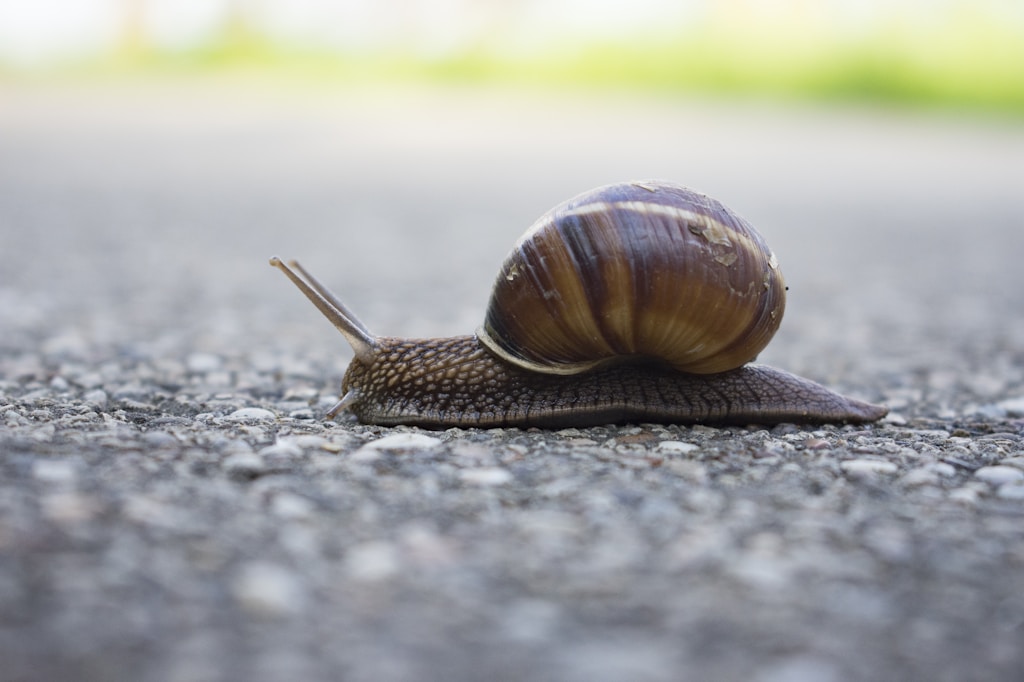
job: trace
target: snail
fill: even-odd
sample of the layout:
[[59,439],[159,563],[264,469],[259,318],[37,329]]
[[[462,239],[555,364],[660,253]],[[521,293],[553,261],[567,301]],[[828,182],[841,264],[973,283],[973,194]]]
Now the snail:
[[336,327],[353,347],[354,357],[343,378],[341,400],[326,416],[332,419],[345,408],[365,423],[430,427],[568,427],[630,422],[741,424],[814,423],[861,423],[882,419],[888,409],[842,396],[810,380],[767,366],[750,364],[777,331],[784,312],[786,288],[775,256],[748,222],[710,197],[669,182],[649,181],[608,185],[584,193],[547,211],[517,242],[497,276],[483,324],[474,335],[426,340],[374,336],[343,303],[297,263],[271,259]]

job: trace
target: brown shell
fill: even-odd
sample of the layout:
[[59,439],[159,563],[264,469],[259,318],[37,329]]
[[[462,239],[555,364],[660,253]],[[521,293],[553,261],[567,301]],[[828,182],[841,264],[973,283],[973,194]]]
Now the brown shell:
[[785,307],[785,285],[774,255],[751,225],[714,199],[675,184],[651,181],[610,185],[581,194],[546,213],[522,237],[505,260],[494,287],[484,323],[476,336],[491,350],[512,363],[537,371],[562,374],[577,373],[612,360],[647,358],[665,362],[684,372],[707,374],[734,369],[754,359],[778,329]]

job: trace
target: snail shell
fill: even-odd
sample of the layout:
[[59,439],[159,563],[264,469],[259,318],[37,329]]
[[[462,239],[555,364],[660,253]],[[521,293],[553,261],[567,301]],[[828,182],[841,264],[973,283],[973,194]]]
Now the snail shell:
[[337,297],[297,264],[271,259],[348,340],[355,354],[342,382],[343,397],[327,416],[348,408],[361,422],[381,424],[413,424],[432,428],[514,426],[585,426],[627,421],[694,423],[867,422],[886,415],[886,408],[848,398],[806,379],[769,367],[749,364],[777,331],[785,307],[785,286],[775,257],[750,224],[715,200],[672,183],[653,181],[606,186],[579,196],[549,211],[519,240],[498,274],[484,322],[476,335],[436,339],[408,339],[373,335]]
[[577,196],[544,214],[520,239],[504,263],[493,288],[484,323],[476,335],[487,348],[513,364],[542,373],[569,374],[586,371],[602,363],[642,359],[661,361],[685,373],[710,374],[737,368],[754,359],[777,331],[785,308],[785,285],[776,259],[759,233],[746,221],[714,199],[668,182],[648,182],[605,186]]

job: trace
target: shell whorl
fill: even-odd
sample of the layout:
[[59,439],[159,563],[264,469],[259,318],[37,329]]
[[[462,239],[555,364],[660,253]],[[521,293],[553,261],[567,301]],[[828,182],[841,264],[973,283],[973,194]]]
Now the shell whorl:
[[497,276],[483,326],[477,332],[478,339],[495,354],[521,367],[545,373],[572,374],[625,358],[655,360],[689,373],[710,374],[737,368],[754,359],[777,331],[785,308],[785,284],[774,255],[751,225],[714,199],[670,182],[650,181],[605,186],[577,196],[545,213],[516,244]]

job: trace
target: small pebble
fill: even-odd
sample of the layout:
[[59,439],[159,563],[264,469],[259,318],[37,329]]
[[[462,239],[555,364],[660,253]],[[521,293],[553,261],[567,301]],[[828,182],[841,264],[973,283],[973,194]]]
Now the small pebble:
[[440,445],[442,440],[425,434],[411,433],[398,433],[383,437],[365,444],[361,449],[367,449],[395,451],[426,450]]
[[1009,483],[1001,485],[996,492],[998,498],[1011,500],[1024,500],[1024,484],[1019,482],[1015,483]]
[[136,383],[131,383],[113,386],[111,393],[116,400],[136,400],[143,401],[150,397],[150,390]]
[[485,486],[495,486],[504,484],[510,482],[513,478],[512,474],[508,471],[504,469],[496,467],[481,467],[479,468],[467,469],[460,472],[459,476],[462,481],[471,484]]
[[94,498],[76,493],[59,493],[41,498],[42,508],[47,518],[56,522],[70,524],[83,522],[91,519],[100,511],[100,505]]
[[77,475],[77,468],[73,462],[65,460],[43,459],[39,459],[34,462],[33,469],[33,473],[36,478],[42,481],[50,483],[63,484],[73,482]]
[[1007,411],[1001,404],[987,404],[986,405],[976,406],[973,410],[973,415],[990,420],[995,420],[1002,419],[1008,416]]
[[668,440],[666,441],[661,441],[656,447],[656,449],[662,452],[673,454],[686,454],[699,449],[698,445],[681,441],[676,441]]
[[390,578],[398,573],[400,565],[397,549],[392,543],[384,541],[368,541],[350,548],[344,560],[345,569],[349,577],[355,580],[363,582],[373,582]]
[[1001,401],[997,404],[1006,414],[1012,417],[1020,417],[1024,416],[1024,397],[1018,397]]
[[974,505],[978,503],[978,491],[970,488],[956,488],[958,489],[949,492],[949,499],[970,506]]
[[162,501],[140,494],[135,494],[126,498],[123,503],[121,512],[126,519],[136,523],[164,528],[173,528],[182,526],[185,522],[184,514],[180,509]]
[[379,458],[382,452],[392,452],[396,453],[428,450],[438,446],[442,443],[440,439],[420,433],[397,433],[366,443],[350,455],[349,459],[356,462],[368,462]]
[[440,566],[453,563],[457,555],[457,545],[431,528],[413,523],[403,529],[400,539],[403,556],[407,556],[411,562],[423,566]]
[[270,505],[273,512],[276,516],[286,519],[293,520],[301,520],[309,518],[315,510],[315,504],[308,499],[297,494],[286,492],[281,492],[273,497]]
[[881,460],[865,459],[856,459],[842,462],[840,466],[843,471],[851,475],[858,476],[863,476],[877,474],[892,474],[898,471],[897,465],[891,462]]
[[[298,400],[307,402],[318,397],[319,390],[310,386],[298,386],[287,389],[284,396],[285,400]],[[333,400],[337,400],[336,398],[332,398]]]
[[671,471],[680,478],[696,485],[704,485],[707,481],[708,477],[707,468],[698,461],[691,459],[678,459],[674,458],[668,460],[665,464],[666,468]]
[[947,478],[955,476],[957,471],[955,467],[945,462],[935,462],[924,467],[927,469],[935,472],[940,476]]
[[913,487],[935,485],[939,483],[940,477],[938,473],[932,469],[922,467],[912,470],[902,477],[900,481],[904,486]]
[[299,612],[305,607],[305,594],[299,581],[292,571],[282,566],[267,562],[252,562],[241,567],[232,586],[232,591],[242,608],[254,614],[265,616],[282,616]]
[[351,462],[362,463],[366,463],[376,461],[382,457],[382,451],[372,448],[362,447],[350,454],[347,459]]
[[1024,471],[1015,467],[998,465],[983,467],[975,471],[974,475],[978,479],[994,485],[1002,485],[1008,483],[1015,483],[1024,480]]
[[949,431],[938,429],[913,429],[901,433],[901,437],[906,438],[916,436],[919,438],[943,441],[949,439],[951,435]]
[[907,419],[903,415],[898,412],[892,411],[884,417],[882,421],[885,423],[901,426],[907,424]]
[[4,419],[7,426],[11,428],[27,425],[29,424],[28,420],[14,409],[10,409],[4,413]]
[[480,466],[493,464],[494,460],[494,453],[493,449],[482,444],[464,441],[453,441],[450,445],[450,451],[453,458],[458,460],[466,466],[473,464]]
[[151,431],[143,434],[142,439],[146,444],[155,447],[172,447],[177,445],[178,441],[174,436],[169,433],[161,431]]
[[96,388],[103,384],[103,377],[98,373],[94,372],[90,372],[74,378],[74,380],[77,384],[86,388]]
[[506,446],[507,450],[519,456],[525,456],[530,452],[530,448],[528,446],[521,444],[513,443]]
[[233,478],[251,478],[256,476],[263,472],[265,468],[264,462],[262,457],[254,453],[246,452],[240,452],[231,455],[224,460],[222,465],[226,473]]
[[204,373],[219,370],[222,365],[222,361],[220,357],[213,354],[196,352],[187,356],[186,361],[186,367],[189,372],[200,373]]
[[326,450],[332,443],[322,436],[318,436],[310,434],[301,434],[296,436],[286,436],[280,439],[280,441],[294,445],[303,450]]
[[106,406],[108,399],[107,393],[101,389],[94,389],[87,392],[83,395],[83,400],[88,403],[95,405],[102,408]]
[[303,452],[302,447],[291,439],[283,438],[277,441],[272,445],[266,447],[260,450],[258,454],[265,457],[294,458],[302,456]]
[[236,410],[225,417],[225,420],[239,422],[250,421],[271,420],[276,419],[276,415],[271,411],[261,408],[249,407],[251,408],[243,408]]
[[1001,464],[1005,466],[1010,466],[1015,467],[1019,469],[1024,470],[1024,456],[1017,455],[1017,456],[1010,457],[1002,460]]

